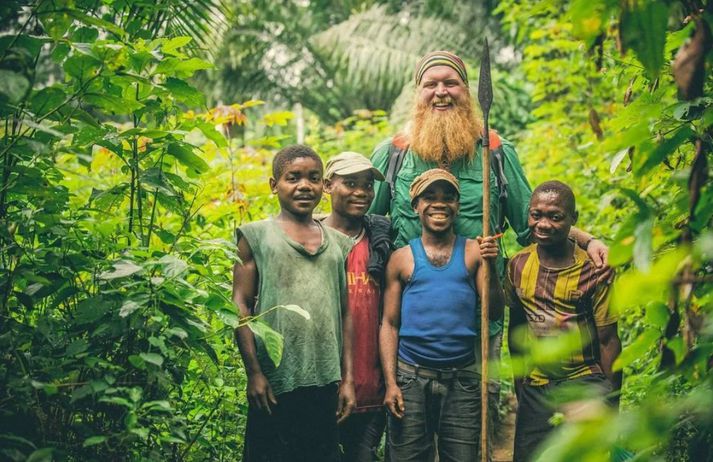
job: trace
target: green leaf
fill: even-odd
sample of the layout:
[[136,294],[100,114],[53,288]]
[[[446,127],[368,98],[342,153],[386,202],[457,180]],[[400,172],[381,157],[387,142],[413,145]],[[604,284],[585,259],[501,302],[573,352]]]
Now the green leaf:
[[184,81],[173,77],[168,77],[163,85],[177,101],[192,106],[203,106],[205,103],[205,96],[195,88]]
[[289,305],[280,305],[279,304],[278,309],[282,309],[290,311],[298,314],[304,318],[304,319],[309,320],[311,319],[309,312],[308,312],[299,306],[297,305],[291,304]]
[[130,99],[117,96],[106,93],[102,94],[94,93],[87,93],[84,98],[85,101],[109,113],[120,115],[128,115],[144,107],[144,104],[132,98]]
[[214,125],[203,121],[199,121],[194,124],[207,138],[215,143],[219,148],[223,148],[228,146],[228,143],[226,139],[223,134],[218,131]]
[[16,72],[3,69],[0,69],[0,82],[3,82],[0,86],[0,93],[5,94],[13,105],[17,103],[24,97],[30,86],[29,80],[24,76]]
[[97,28],[106,30],[122,38],[126,36],[126,32],[115,24],[105,20],[84,14],[75,9],[68,9],[68,15],[77,20],[85,24],[97,27]]
[[65,0],[60,2],[39,2],[37,10],[37,16],[48,35],[57,41],[62,38],[70,27],[72,19],[67,12],[72,10],[68,8]]
[[625,48],[634,50],[637,57],[647,71],[648,77],[652,80],[658,77],[664,62],[664,55],[668,18],[668,7],[664,2],[652,1],[635,1],[633,2],[624,2],[624,7],[620,20],[620,33],[622,44]]
[[653,264],[649,271],[642,271],[635,269],[631,269],[617,278],[613,287],[611,301],[611,307],[614,312],[621,313],[625,312],[633,307],[645,305],[652,302],[665,302],[671,289],[671,282],[678,272],[680,263],[689,255],[689,249],[685,247],[680,248],[662,254]]
[[163,274],[168,277],[171,278],[179,276],[185,272],[188,268],[188,264],[186,262],[179,258],[169,254],[161,258],[159,262],[163,267]]
[[52,462],[52,453],[54,452],[54,448],[42,448],[32,452],[29,457],[24,462]]
[[93,436],[88,438],[84,441],[82,446],[84,447],[88,447],[97,445],[102,443],[108,440],[108,437],[104,436]]
[[213,65],[207,61],[196,58],[185,59],[177,58],[166,58],[157,66],[153,73],[154,75],[158,74],[173,75],[182,78],[191,77],[196,71],[201,70],[209,69],[213,68]]
[[119,314],[119,316],[123,318],[128,316],[140,308],[142,305],[133,300],[125,300],[122,305]]
[[661,336],[660,331],[649,329],[643,332],[635,341],[624,349],[614,363],[612,367],[614,371],[618,371],[631,364],[636,360],[644,358],[646,353],[651,349]]
[[132,275],[141,271],[142,267],[137,265],[132,262],[128,261],[120,261],[113,264],[113,271],[106,271],[101,273],[98,277],[101,279],[109,280],[126,277]]
[[283,336],[279,333],[271,328],[268,324],[258,320],[254,320],[248,323],[248,326],[251,330],[262,342],[271,360],[277,368],[280,364],[282,357],[284,342]]
[[143,359],[138,355],[129,355],[127,359],[132,365],[138,369],[145,369],[145,363]]
[[266,114],[263,118],[263,123],[268,126],[272,126],[276,125],[281,126],[285,126],[290,120],[294,118],[294,113],[287,111],[282,111]]
[[177,159],[182,164],[188,168],[192,173],[197,174],[203,173],[209,170],[208,164],[202,159],[193,153],[193,147],[185,144],[172,143],[167,146],[167,153]]
[[180,48],[186,45],[192,41],[192,37],[188,36],[180,36],[168,40],[162,45],[161,50],[166,54],[181,57],[185,55],[177,51],[179,47]]
[[78,354],[83,353],[88,350],[89,346],[88,342],[83,339],[78,339],[68,345],[65,352],[65,356],[70,357],[74,356]]
[[166,330],[166,334],[168,335],[175,336],[182,340],[185,340],[188,336],[187,332],[183,329],[179,327],[174,327]]
[[67,97],[65,93],[61,88],[55,87],[47,87],[34,94],[31,98],[30,103],[31,109],[37,117],[41,117],[54,110],[65,102]]
[[64,61],[63,67],[64,71],[70,76],[82,82],[95,75],[101,64],[101,62],[94,57],[84,54],[76,53]]
[[660,302],[653,302],[646,306],[645,315],[647,323],[651,325],[660,329],[664,328],[668,322],[670,315],[668,308],[664,303]]
[[139,356],[142,359],[147,362],[155,365],[159,367],[161,367],[164,361],[164,359],[160,354],[156,353],[140,353]]
[[590,48],[594,40],[605,28],[607,24],[606,17],[608,10],[607,2],[600,2],[589,0],[574,0],[569,8],[568,14],[573,26],[573,34],[584,41]]
[[678,128],[670,137],[666,139],[660,144],[645,158],[641,151],[635,158],[636,163],[640,165],[636,170],[637,175],[641,176],[647,173],[653,168],[658,165],[678,148],[682,144],[686,142],[696,134],[690,126],[687,124]]
[[635,267],[643,271],[647,271],[650,266],[653,253],[653,249],[652,245],[653,235],[654,218],[650,215],[645,217],[641,217],[641,221],[638,222],[634,231],[633,260]]
[[683,339],[680,335],[678,335],[672,339],[671,339],[666,342],[666,346],[674,353],[675,359],[676,364],[678,365],[682,362],[685,357],[687,353],[687,348],[685,343]]

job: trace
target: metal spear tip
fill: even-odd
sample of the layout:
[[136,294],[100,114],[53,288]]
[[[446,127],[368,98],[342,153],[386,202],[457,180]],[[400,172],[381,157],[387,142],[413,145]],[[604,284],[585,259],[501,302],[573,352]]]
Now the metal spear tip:
[[484,118],[487,118],[493,98],[491,77],[489,51],[487,36],[484,41],[483,54],[482,54],[478,88],[478,99]]

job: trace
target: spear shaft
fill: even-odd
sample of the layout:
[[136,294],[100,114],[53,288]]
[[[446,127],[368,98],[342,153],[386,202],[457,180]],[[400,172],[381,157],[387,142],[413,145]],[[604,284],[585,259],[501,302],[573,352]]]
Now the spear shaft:
[[[483,116],[482,151],[481,155],[482,161],[483,188],[482,201],[483,216],[482,229],[482,237],[490,236],[490,155],[488,118],[493,97],[492,88],[488,42],[485,38],[478,85],[478,99]],[[489,345],[489,321],[490,283],[491,277],[490,264],[483,260],[483,284],[481,296],[481,415],[481,438],[480,445],[482,462],[488,462],[488,367]]]

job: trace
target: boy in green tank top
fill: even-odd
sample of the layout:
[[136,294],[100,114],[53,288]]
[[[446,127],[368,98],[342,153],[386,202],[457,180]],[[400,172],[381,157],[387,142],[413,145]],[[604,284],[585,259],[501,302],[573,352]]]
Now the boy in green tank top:
[[[322,196],[323,165],[319,156],[308,146],[292,145],[279,151],[273,161],[270,187],[279,200],[281,210],[278,216],[241,226],[238,230],[238,252],[241,262],[234,266],[233,299],[242,317],[266,313],[260,318],[284,337],[283,355],[278,367],[271,361],[264,345],[247,326],[237,330],[238,344],[248,377],[247,394],[249,404],[243,461],[247,462],[318,461],[339,461],[337,419],[348,416],[355,404],[351,356],[352,326],[346,300],[345,262],[352,245],[348,237],[313,220],[312,213]],[[266,312],[277,305],[297,305],[310,314],[308,319],[293,311],[280,308]]]

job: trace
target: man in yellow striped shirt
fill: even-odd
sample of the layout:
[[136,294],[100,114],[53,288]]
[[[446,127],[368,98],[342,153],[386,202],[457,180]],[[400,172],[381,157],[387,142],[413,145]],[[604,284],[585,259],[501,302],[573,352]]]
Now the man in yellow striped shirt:
[[526,461],[533,457],[538,446],[552,429],[549,420],[556,411],[563,411],[552,404],[553,394],[558,388],[575,382],[592,387],[599,397],[617,390],[621,387],[621,374],[612,374],[612,363],[622,349],[617,330],[617,316],[608,307],[609,284],[597,283],[596,267],[587,254],[568,238],[570,229],[576,222],[578,215],[572,190],[560,181],[548,181],[537,187],[533,192],[528,211],[528,223],[534,243],[513,256],[508,266],[505,290],[511,310],[510,321],[510,349],[513,354],[522,353],[530,342],[559,338],[559,356],[532,365],[526,378],[516,380],[518,401],[514,461]]

